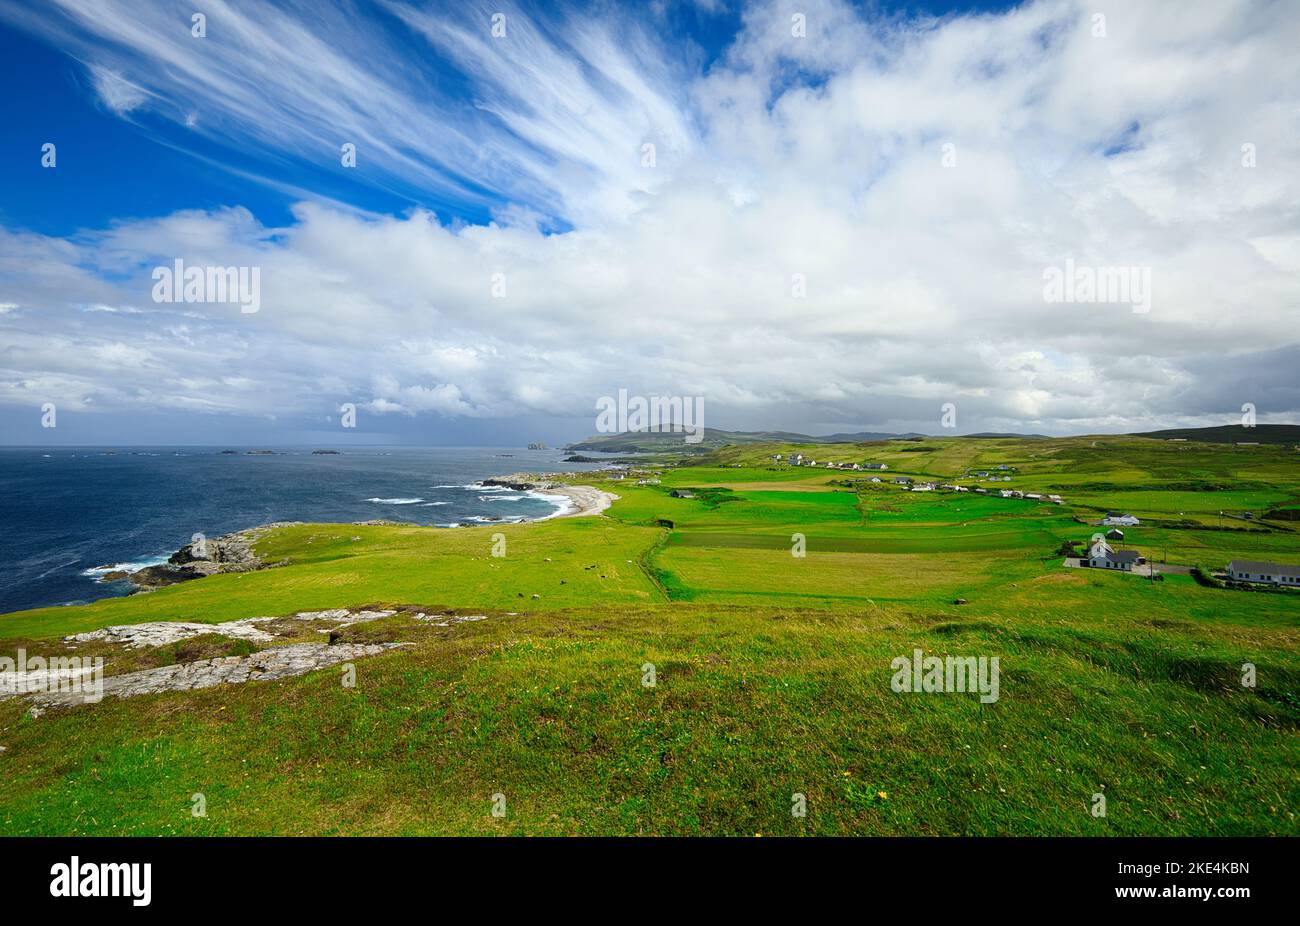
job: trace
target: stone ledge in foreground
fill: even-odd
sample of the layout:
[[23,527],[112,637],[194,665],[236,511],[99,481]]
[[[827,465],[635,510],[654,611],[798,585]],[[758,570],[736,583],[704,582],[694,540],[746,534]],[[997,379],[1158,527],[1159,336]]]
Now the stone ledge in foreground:
[[[412,644],[401,643],[349,644],[304,643],[272,648],[247,656],[223,657],[161,667],[103,678],[103,695],[124,698],[162,692],[207,688],[222,684],[237,684],[249,681],[267,681],[306,674],[311,671]],[[43,707],[70,707],[86,703],[83,692],[39,692],[31,695],[31,700]]]

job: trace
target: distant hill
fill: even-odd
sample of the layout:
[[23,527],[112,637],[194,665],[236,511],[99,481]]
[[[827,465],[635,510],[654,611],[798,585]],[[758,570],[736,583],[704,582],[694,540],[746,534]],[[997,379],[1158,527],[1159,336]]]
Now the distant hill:
[[1024,439],[1028,438],[1037,439],[1047,439],[1048,435],[1036,434],[1023,434],[1007,432],[981,432],[964,435],[958,435],[964,437],[986,439]]
[[1281,444],[1300,443],[1300,425],[1280,424],[1261,424],[1251,428],[1238,425],[1229,425],[1199,428],[1171,429],[1143,432],[1132,435],[1167,440],[1174,439],[1203,442],[1229,443],[1250,442],[1265,444]]
[[838,433],[830,435],[817,437],[805,437],[804,441],[824,443],[860,443],[890,440],[909,440],[923,438],[927,436],[916,432],[909,432],[901,434],[878,432],[859,432],[855,433]]
[[662,431],[626,432],[618,434],[592,436],[580,442],[567,445],[565,449],[571,451],[587,451],[621,453],[644,452],[703,452],[725,446],[777,442],[811,442],[815,439],[805,435],[788,432],[769,431],[759,432],[737,432],[705,427],[702,440],[696,443],[686,443],[684,434],[679,431]]
[[[702,452],[730,445],[745,445],[763,443],[801,443],[816,444],[839,443],[864,443],[894,440],[919,440],[930,436],[915,432],[900,433],[872,432],[839,433],[822,436],[813,436],[794,432],[774,431],[742,432],[705,427],[703,440],[693,444],[686,443],[681,432],[663,431],[627,432],[611,435],[598,435],[566,446],[564,450],[621,453],[650,452]],[[1042,437],[1044,435],[984,434],[960,435],[973,438],[987,438]]]

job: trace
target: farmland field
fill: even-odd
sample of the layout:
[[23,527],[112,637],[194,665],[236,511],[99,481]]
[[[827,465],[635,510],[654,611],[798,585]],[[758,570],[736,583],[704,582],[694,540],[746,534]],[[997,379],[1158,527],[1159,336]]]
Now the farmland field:
[[[136,596],[0,616],[5,649],[66,653],[65,634],[142,621],[220,621],[317,609],[387,606],[398,614],[339,631],[340,641],[411,643],[357,662],[355,688],[327,669],[276,681],[153,694],[30,715],[21,699],[0,701],[0,832],[15,834],[1054,834],[1299,834],[1300,593],[1210,588],[1181,573],[1150,578],[1063,567],[1062,544],[1085,544],[1107,509],[1142,517],[1123,542],[1158,563],[1219,569],[1232,557],[1300,562],[1296,524],[1262,520],[1266,508],[1300,502],[1300,457],[1291,446],[1246,447],[1101,437],[1064,439],[931,439],[861,445],[732,447],[662,470],[655,486],[585,474],[582,479],[621,496],[603,516],[457,530],[387,525],[300,524],[269,531],[256,550],[277,568],[205,578]],[[891,661],[918,648],[928,654],[999,658],[1000,696],[894,692]],[[777,466],[772,456],[794,451],[819,460],[889,463],[889,471],[980,487],[975,473],[1006,465],[1016,490],[1061,493],[1065,505],[958,492],[913,493],[854,472]],[[412,619],[415,611],[486,618],[445,627]],[[110,675],[150,657],[106,650]],[[511,808],[503,819],[486,810],[499,792]],[[808,816],[791,817],[793,793],[807,796]],[[189,814],[192,794],[206,795],[207,817]],[[212,652],[232,652],[233,642],[211,635]],[[1108,801],[1104,818],[1090,812],[1099,793]],[[496,533],[505,535],[504,555],[492,555]],[[1244,665],[1254,666],[1256,684],[1242,684]]]

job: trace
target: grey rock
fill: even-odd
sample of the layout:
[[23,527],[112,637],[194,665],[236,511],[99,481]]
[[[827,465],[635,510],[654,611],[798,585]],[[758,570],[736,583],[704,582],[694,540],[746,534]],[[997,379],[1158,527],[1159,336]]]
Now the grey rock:
[[[161,692],[203,689],[223,684],[238,684],[250,681],[267,681],[294,676],[407,645],[399,643],[369,644],[327,644],[307,643],[272,648],[247,656],[220,657],[111,676],[103,680],[103,696],[126,698]],[[85,702],[82,693],[50,692],[31,695],[37,707],[32,708],[33,716],[39,716],[40,707],[71,707]]]
[[76,643],[105,641],[122,644],[129,648],[157,647],[206,634],[220,634],[227,637],[258,642],[269,642],[275,639],[273,635],[261,629],[258,625],[275,619],[268,617],[258,617],[214,624],[191,622],[151,622],[129,625],[117,625],[65,637],[66,641]]

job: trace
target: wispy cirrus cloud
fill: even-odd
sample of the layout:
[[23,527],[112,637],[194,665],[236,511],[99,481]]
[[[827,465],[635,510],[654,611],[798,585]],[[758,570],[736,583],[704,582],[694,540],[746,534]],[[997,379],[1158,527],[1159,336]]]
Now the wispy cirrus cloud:
[[[682,155],[691,147],[693,130],[683,111],[685,72],[636,21],[559,12],[540,19],[509,4],[465,3],[429,8],[383,1],[384,16],[360,17],[347,6],[319,5],[309,15],[271,2],[207,4],[203,37],[192,35],[189,13],[164,0],[54,0],[43,6],[0,2],[0,16],[63,47],[85,62],[103,105],[122,116],[142,110],[271,161],[302,159],[322,166],[337,167],[342,143],[354,143],[371,182],[461,201],[524,203],[553,217],[579,221],[623,216],[635,205],[630,199],[654,177],[638,167],[642,140],[655,140],[665,158]],[[504,15],[504,36],[492,36],[493,15]]]
[[121,74],[102,66],[93,64],[88,68],[95,91],[103,105],[119,116],[125,116],[142,106],[148,101],[150,94],[142,88],[123,78]]

